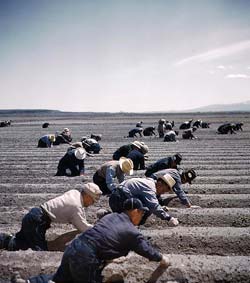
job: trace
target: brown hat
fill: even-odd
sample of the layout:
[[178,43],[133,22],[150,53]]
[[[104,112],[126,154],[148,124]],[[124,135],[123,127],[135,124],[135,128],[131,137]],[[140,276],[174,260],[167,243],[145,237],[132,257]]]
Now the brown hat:
[[102,192],[98,186],[99,185],[97,185],[93,183],[87,183],[83,185],[83,187],[82,191],[92,197],[94,201],[100,200],[99,199],[102,194]]

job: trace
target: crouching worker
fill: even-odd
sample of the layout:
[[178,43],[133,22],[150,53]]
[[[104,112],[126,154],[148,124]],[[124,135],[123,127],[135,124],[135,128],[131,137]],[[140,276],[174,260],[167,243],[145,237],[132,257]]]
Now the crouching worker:
[[80,147],[76,148],[74,147],[70,147],[67,152],[60,160],[57,168],[57,172],[55,176],[67,176],[69,177],[80,176],[84,175],[85,169],[84,164],[84,160],[86,157],[86,150]]
[[[49,279],[56,283],[64,283],[69,282],[74,283],[78,282],[91,283],[103,283],[101,272],[108,260],[109,261],[122,256],[126,256],[131,251],[132,251],[152,261],[158,262],[166,268],[171,265],[169,258],[163,255],[150,244],[143,236],[136,227],[140,222],[145,212],[149,209],[143,206],[141,200],[134,198],[124,201],[124,212],[119,214],[117,213],[112,213],[105,216],[96,223],[93,228],[88,230],[80,235],[72,241],[65,251],[60,265],[55,274],[50,276],[48,275],[40,275],[27,279],[32,283],[48,282]],[[24,283],[28,281],[23,280],[17,274],[12,278],[12,282],[19,283]]]
[[159,203],[158,198],[163,194],[171,192],[172,188],[175,184],[175,180],[168,174],[163,176],[159,176],[156,181],[151,178],[132,178],[125,181],[120,184],[112,193],[109,199],[109,205],[113,212],[117,212],[119,213],[123,211],[123,202],[127,199],[132,198],[136,198],[140,199],[144,206],[148,208],[148,211],[144,215],[140,223],[140,225],[144,224],[148,217],[152,214],[154,214],[161,219],[169,222],[170,225],[175,226],[179,225],[178,219],[170,216]]
[[41,137],[38,142],[38,147],[41,148],[49,148],[53,146],[53,142],[54,144],[56,137],[55,139],[55,135],[45,135]]
[[119,183],[123,182],[125,178],[125,174],[132,175],[133,173],[133,164],[132,160],[124,157],[120,157],[119,161],[115,160],[109,161],[105,163],[97,170],[93,176],[93,182],[99,186],[102,191],[104,195],[110,194],[116,187],[115,179],[117,178],[118,182]]
[[[188,208],[200,208],[200,206],[194,205],[191,204],[191,202],[185,192],[182,185],[187,183],[191,184],[192,182],[196,177],[196,173],[194,169],[178,170],[176,169],[170,168],[168,169],[164,169],[156,172],[151,175],[150,177],[156,180],[161,177],[167,175],[171,176],[175,183],[174,184],[172,188],[173,192],[175,193],[177,198],[179,198],[180,202]],[[159,203],[162,205],[168,205],[169,201],[167,197],[164,201],[164,199],[159,198]]]
[[21,230],[13,236],[3,233],[0,234],[0,247],[11,251],[20,250],[26,250],[30,248],[36,251],[44,251],[51,250],[49,247],[50,243],[46,241],[45,236],[46,232],[50,227],[51,222],[58,223],[70,223],[76,228],[75,235],[78,233],[83,232],[92,227],[92,225],[87,222],[85,215],[85,208],[93,204],[99,199],[102,193],[97,185],[92,183],[85,183],[81,192],[74,189],[67,192],[62,195],[48,201],[44,203],[39,207],[32,208],[23,218],[22,223]]

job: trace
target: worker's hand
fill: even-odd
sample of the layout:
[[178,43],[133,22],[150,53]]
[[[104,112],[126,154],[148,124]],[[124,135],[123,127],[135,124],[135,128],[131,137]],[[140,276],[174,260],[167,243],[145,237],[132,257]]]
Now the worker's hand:
[[171,265],[170,260],[167,256],[163,255],[162,256],[162,260],[160,261],[160,265],[166,268],[170,266]]
[[188,208],[194,209],[198,209],[202,207],[196,205],[192,205]]
[[172,226],[178,226],[179,222],[177,218],[171,217],[171,219],[169,221],[169,225]]

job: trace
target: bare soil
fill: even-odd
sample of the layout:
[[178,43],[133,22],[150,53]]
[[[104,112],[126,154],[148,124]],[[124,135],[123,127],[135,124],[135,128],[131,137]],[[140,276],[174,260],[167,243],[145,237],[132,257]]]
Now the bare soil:
[[[172,265],[157,282],[221,282],[250,282],[250,138],[250,113],[166,114],[121,114],[92,114],[56,116],[25,116],[5,117],[1,120],[12,119],[13,126],[0,129],[0,232],[16,232],[20,227],[22,217],[31,208],[72,188],[80,189],[84,180],[91,181],[94,173],[100,164],[112,158],[112,153],[119,147],[134,140],[125,137],[138,120],[142,120],[145,126],[156,126],[159,119],[175,120],[176,130],[180,123],[191,118],[211,122],[211,129],[198,129],[195,134],[198,138],[194,140],[182,140],[180,131],[179,142],[173,143],[165,143],[157,137],[148,137],[138,138],[146,143],[150,149],[147,164],[152,163],[158,159],[179,152],[183,155],[182,168],[195,168],[198,175],[192,186],[184,185],[193,204],[200,205],[202,209],[185,209],[177,200],[171,201],[170,206],[175,209],[171,214],[180,220],[180,226],[173,228],[154,216],[150,217],[145,225],[140,228],[142,232],[153,244],[170,257]],[[54,176],[58,162],[68,148],[66,144],[47,149],[37,148],[37,141],[43,134],[59,132],[65,127],[72,129],[73,141],[79,141],[81,137],[92,133],[103,134],[101,145],[103,149],[100,154],[87,158],[85,162],[87,176],[71,178]],[[34,252],[29,250],[16,252],[0,251],[0,283],[8,282],[12,272],[18,270],[24,278],[37,274],[54,272],[59,265],[62,252]],[[123,277],[125,282],[146,282],[157,265],[132,253],[125,261],[113,263],[105,268],[104,273],[106,279]],[[244,122],[243,130],[233,135],[216,135],[217,126],[225,122]],[[87,211],[88,220],[93,224],[96,220],[96,211],[101,207],[108,208],[108,198],[103,196],[98,203]],[[53,239],[63,233],[72,229],[72,225],[53,225],[48,232],[48,239]],[[42,125],[47,120],[50,124],[49,129],[43,129]],[[144,171],[136,171],[135,176],[143,177]]]

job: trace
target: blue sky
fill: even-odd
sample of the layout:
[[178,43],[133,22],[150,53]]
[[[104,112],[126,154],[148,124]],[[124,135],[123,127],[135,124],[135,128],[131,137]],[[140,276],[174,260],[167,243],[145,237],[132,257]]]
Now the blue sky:
[[220,104],[235,103],[250,100],[250,1],[244,0],[150,0],[125,0],[92,0],[88,1],[66,0],[0,0],[0,91],[2,99],[0,109],[55,109],[69,111],[133,111],[137,112],[150,111],[185,110],[211,104]]

